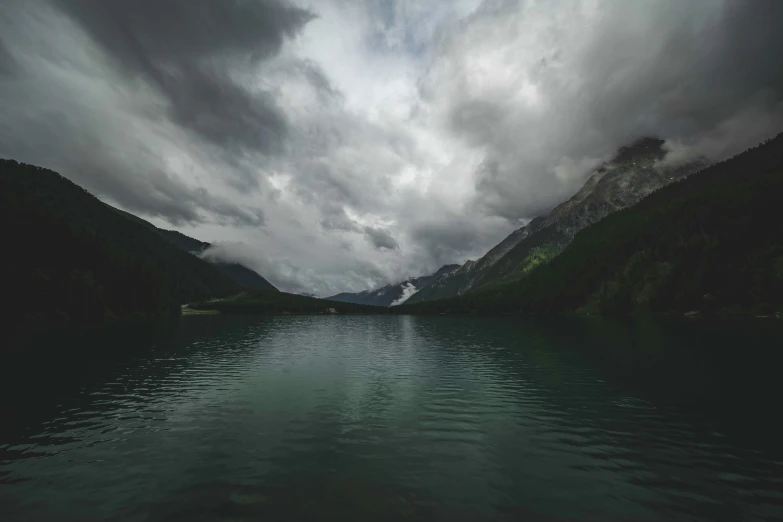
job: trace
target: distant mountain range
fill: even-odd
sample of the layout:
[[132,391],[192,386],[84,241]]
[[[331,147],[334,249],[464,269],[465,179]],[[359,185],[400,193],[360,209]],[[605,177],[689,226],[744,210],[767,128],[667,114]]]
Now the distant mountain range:
[[408,304],[457,296],[482,287],[512,281],[524,276],[537,265],[548,261],[561,252],[571,241],[577,232],[616,211],[632,206],[654,191],[704,167],[706,163],[698,161],[674,168],[661,167],[658,163],[665,155],[662,139],[643,138],[626,147],[622,147],[612,159],[596,168],[589,176],[584,186],[570,199],[556,207],[547,215],[535,218],[525,226],[515,231],[477,261],[468,261],[457,270],[442,275],[408,299]]
[[452,265],[445,265],[433,274],[421,277],[411,278],[396,284],[391,284],[377,289],[354,293],[342,293],[332,296],[326,299],[342,302],[378,306],[395,306],[400,305],[408,300],[419,291],[429,285],[434,281],[449,274],[461,266],[454,264]]

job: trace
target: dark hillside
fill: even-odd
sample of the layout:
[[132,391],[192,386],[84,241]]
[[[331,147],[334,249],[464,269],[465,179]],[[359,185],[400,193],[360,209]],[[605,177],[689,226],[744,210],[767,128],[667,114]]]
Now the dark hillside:
[[[205,260],[212,264],[237,284],[244,290],[256,292],[280,292],[277,288],[256,272],[238,263],[227,263],[214,261],[210,259]],[[189,253],[198,254],[210,247],[210,243],[203,242],[185,235],[180,232],[160,229],[155,230],[170,242],[182,250]]]
[[108,317],[159,315],[170,311],[181,303],[209,297],[230,295],[241,291],[240,286],[215,267],[181,250],[162,237],[151,224],[106,205],[86,191],[54,172],[45,169],[8,160],[0,160],[0,225],[6,249],[1,261],[6,280],[5,296],[13,310],[4,319],[20,323],[60,323],[100,321]]

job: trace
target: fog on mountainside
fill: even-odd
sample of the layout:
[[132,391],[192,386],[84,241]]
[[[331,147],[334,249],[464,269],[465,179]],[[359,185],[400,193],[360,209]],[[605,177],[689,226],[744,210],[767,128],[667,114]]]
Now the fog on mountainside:
[[257,292],[278,292],[276,288],[259,274],[243,265],[235,262],[227,262],[215,257],[209,256],[207,252],[211,244],[194,239],[184,235],[176,231],[164,230],[159,229],[158,232],[171,242],[183,250],[199,257],[216,266],[238,284],[242,289]]

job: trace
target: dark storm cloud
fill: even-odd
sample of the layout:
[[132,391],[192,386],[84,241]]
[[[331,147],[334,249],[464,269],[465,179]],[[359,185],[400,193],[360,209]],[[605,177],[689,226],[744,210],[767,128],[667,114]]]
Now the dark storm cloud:
[[[205,188],[192,188],[178,180],[170,178],[162,171],[155,173],[155,165],[148,165],[148,172],[155,174],[146,183],[128,184],[119,179],[105,176],[108,171],[105,166],[102,171],[91,171],[87,169],[73,169],[80,174],[73,177],[77,180],[84,175],[84,185],[93,187],[102,193],[115,194],[111,199],[133,212],[165,219],[174,225],[182,225],[203,222],[209,217],[211,221],[221,224],[243,227],[264,226],[265,218],[263,211],[259,209],[245,209],[224,199],[213,196]],[[116,164],[111,163],[111,168],[116,168]],[[117,191],[119,183],[123,189]]]
[[[562,189],[562,181],[543,165],[537,165],[526,172],[526,182],[534,186],[533,189],[515,193],[512,202],[509,197],[513,188],[506,177],[510,171],[519,167],[516,163],[503,162],[502,156],[488,156],[479,166],[477,170],[476,189],[481,197],[480,202],[494,213],[510,221],[517,219],[521,216],[536,216],[546,214],[551,208],[551,199],[542,195],[558,194]],[[587,169],[582,169],[576,173],[580,174]]]
[[[264,217],[260,210],[245,208],[209,192],[203,187],[194,186],[171,174],[164,168],[165,162],[155,147],[166,147],[165,142],[130,131],[135,122],[111,111],[103,114],[107,121],[95,122],[95,114],[82,110],[80,104],[67,102],[59,97],[68,95],[66,86],[43,81],[30,83],[24,76],[16,80],[0,82],[0,97],[18,100],[31,99],[39,101],[39,105],[5,104],[0,106],[0,156],[7,157],[50,168],[63,174],[92,193],[106,198],[132,212],[165,219],[174,224],[193,223],[208,221],[244,226],[263,225]],[[97,94],[93,97],[86,96],[91,103],[100,103],[104,100]]]
[[[780,103],[783,99],[783,30],[783,2],[774,0],[722,1],[674,1],[650,2],[596,2],[594,10],[576,2],[549,2],[534,4],[519,2],[487,2],[444,41],[443,54],[462,66],[423,88],[426,99],[446,99],[444,110],[449,127],[469,145],[486,149],[485,161],[478,173],[479,206],[488,212],[509,218],[532,217],[549,209],[577,189],[591,163],[612,154],[619,147],[643,136],[653,135],[694,148],[693,155],[705,154],[716,160],[746,148],[782,124]],[[700,145],[710,134],[709,147]]]
[[425,250],[428,259],[434,260],[434,266],[438,267],[451,263],[458,259],[462,259],[467,254],[473,253],[477,245],[485,246],[482,237],[485,231],[481,227],[469,219],[455,215],[443,215],[437,220],[418,223],[412,233],[415,243]]
[[[0,155],[51,168],[130,211],[165,219],[174,224],[209,222],[238,226],[261,226],[266,221],[262,210],[244,207],[210,191],[219,178],[243,191],[259,184],[257,169],[247,168],[239,149],[265,154],[282,150],[288,129],[286,118],[269,92],[248,85],[242,74],[279,52],[285,38],[295,34],[313,15],[280,2],[136,1],[59,0],[35,3],[7,0],[0,18]],[[194,164],[211,175],[207,187],[193,182],[190,171]]]
[[170,115],[172,120],[223,147],[242,146],[269,153],[280,150],[288,129],[285,116],[268,93],[253,91],[232,77],[228,65],[244,62],[248,65],[276,54],[282,46],[285,37],[294,35],[313,17],[310,12],[273,0],[248,1],[176,0],[57,0],[57,4],[87,30],[92,37],[111,53],[128,73],[140,76],[157,87],[171,104]]
[[479,145],[486,142],[494,142],[499,141],[500,136],[494,136],[494,133],[502,132],[503,128],[497,124],[504,120],[504,108],[501,103],[488,100],[481,100],[467,99],[455,104],[450,111],[450,125],[453,131],[472,144]]
[[[783,69],[780,58],[783,54],[783,34],[780,24],[783,19],[783,3],[776,0],[727,1],[717,16],[707,19],[698,16],[699,2],[685,2],[663,7],[635,37],[643,40],[628,47],[630,32],[602,33],[585,57],[590,72],[586,96],[593,102],[586,106],[591,121],[609,124],[615,127],[632,126],[638,132],[656,132],[666,134],[690,134],[707,131],[754,101],[753,97],[765,91],[779,100],[783,95]],[[608,12],[604,27],[621,25],[629,10],[627,6],[617,12]],[[645,39],[652,44],[647,52],[641,48]]]
[[325,103],[332,103],[342,101],[343,97],[342,93],[334,87],[322,69],[315,63],[310,60],[301,60],[292,65],[308,81],[310,86],[314,88],[320,100]]
[[327,201],[322,203],[320,209],[322,217],[319,224],[324,230],[335,230],[347,232],[362,232],[362,227],[354,220],[348,216],[343,205],[338,204],[333,201]]
[[172,103],[171,118],[183,127],[191,129],[204,138],[222,147],[233,149],[239,146],[250,148],[265,153],[279,152],[282,148],[288,129],[284,113],[277,107],[273,97],[267,93],[248,93],[243,87],[225,79],[224,72],[213,70],[209,67],[182,64],[178,70],[163,72],[155,79],[158,85]]
[[16,69],[16,63],[13,57],[10,53],[7,47],[0,37],[0,76],[5,75],[11,75]]
[[[9,147],[17,152],[14,156],[22,160],[57,169],[68,173],[71,180],[95,194],[105,195],[113,202],[134,213],[163,218],[176,225],[203,222],[209,216],[213,221],[239,226],[260,226],[264,224],[264,215],[260,209],[246,209],[208,193],[204,188],[194,188],[171,176],[161,169],[162,160],[152,151],[132,141],[122,144],[132,158],[112,157],[99,136],[91,136],[85,132],[87,125],[81,127],[78,120],[55,115],[48,129],[39,128],[38,141],[31,141],[27,133],[23,133],[15,143],[10,140],[14,129],[7,129],[0,125],[0,148]],[[65,131],[65,136],[49,136],[45,133],[59,134]],[[45,147],[46,143],[56,143],[57,147]],[[84,154],[84,147],[91,149],[89,154]]]
[[377,249],[396,250],[400,248],[398,243],[388,230],[378,227],[365,226],[363,229],[370,241]]
[[536,2],[509,0],[393,0],[309,2],[319,17],[284,0],[0,0],[0,155],[48,167],[130,211],[188,225],[193,235],[212,241],[248,241],[252,258],[267,259],[258,268],[283,288],[327,291],[358,290],[433,271],[437,266],[480,256],[526,219],[545,212],[577,191],[591,167],[638,137],[652,134],[666,140],[668,162],[684,161],[697,154],[716,159],[750,146],[783,127],[782,0],[549,0]]

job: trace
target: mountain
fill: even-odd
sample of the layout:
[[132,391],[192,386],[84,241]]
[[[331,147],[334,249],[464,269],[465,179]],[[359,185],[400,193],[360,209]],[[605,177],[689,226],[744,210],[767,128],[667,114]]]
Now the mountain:
[[[251,269],[244,266],[238,263],[228,263],[216,261],[207,258],[206,261],[214,265],[223,273],[239,285],[242,289],[255,292],[278,292],[280,291],[260,275]],[[200,241],[185,235],[180,232],[160,229],[156,229],[163,237],[179,248],[194,255],[199,256],[212,245],[209,243]]]
[[185,235],[177,231],[166,230],[162,229],[157,229],[159,233],[171,243],[184,251],[197,255],[202,253],[212,245],[210,244]]
[[207,298],[228,296],[240,292],[244,287],[238,280],[249,275],[243,271],[210,264],[174,245],[165,233],[144,220],[103,203],[83,189],[53,171],[8,160],[0,160],[0,229],[6,247],[0,266],[5,277],[4,297],[12,305],[12,311],[3,315],[3,320],[20,328],[25,325],[46,324],[95,323],[108,319],[167,315],[177,311],[181,303]]
[[208,261],[211,263],[236,283],[244,290],[252,291],[256,293],[279,293],[279,290],[255,271],[238,263],[227,263]]
[[400,311],[408,313],[561,313],[576,312],[610,314],[641,313],[674,314],[714,313],[748,315],[783,315],[783,223],[780,219],[780,195],[783,191],[783,133],[757,147],[654,191],[636,205],[610,214],[600,221],[579,231],[560,255],[510,280],[503,280],[455,298],[404,305]]
[[[279,292],[279,290],[256,272],[238,263],[228,263],[206,258],[205,261],[213,265],[237,284],[243,290],[258,292]],[[159,234],[169,242],[183,251],[198,257],[211,246],[211,244],[185,235],[177,231],[160,229],[148,222],[132,214],[110,207],[115,211]]]
[[342,293],[326,298],[330,300],[348,303],[360,304],[378,306],[395,306],[407,301],[411,296],[434,281],[446,275],[459,268],[459,265],[445,265],[432,275],[424,276],[416,278],[411,278],[405,281],[392,285],[387,285],[382,288],[355,293]]
[[589,176],[585,184],[573,197],[556,207],[547,215],[535,218],[525,226],[515,231],[477,261],[468,261],[458,270],[439,278],[413,296],[408,303],[414,303],[457,296],[484,286],[510,281],[522,277],[534,267],[555,257],[573,238],[578,231],[600,220],[613,212],[632,206],[654,191],[693,172],[704,166],[701,161],[674,168],[664,168],[656,165],[665,155],[662,139],[642,138],[629,146],[620,148],[615,156],[595,169]]

